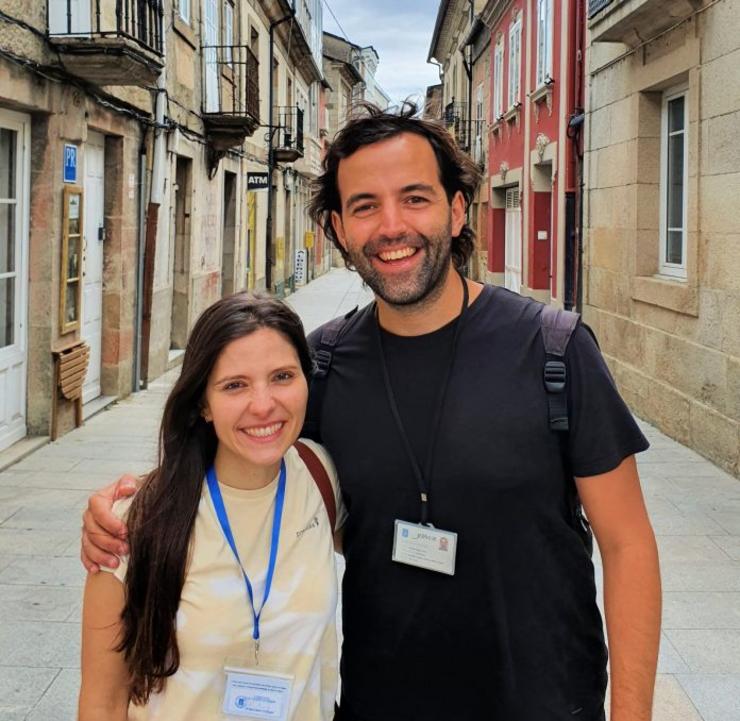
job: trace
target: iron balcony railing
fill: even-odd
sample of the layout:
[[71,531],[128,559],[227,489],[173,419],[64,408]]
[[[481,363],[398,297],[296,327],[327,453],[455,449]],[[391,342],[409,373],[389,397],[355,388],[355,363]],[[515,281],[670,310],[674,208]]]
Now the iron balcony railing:
[[67,36],[98,38],[127,38],[150,52],[163,55],[163,0],[90,0],[89,4],[78,0],[49,0],[47,7],[49,36],[59,38]]
[[275,148],[282,149],[293,149],[303,155],[304,151],[304,111],[300,108],[296,106],[277,107],[277,123],[275,144]]
[[614,2],[614,0],[589,0],[588,7],[588,18],[590,19],[603,9]]
[[445,124],[455,138],[459,146],[466,151],[469,147],[468,137],[467,106],[465,103],[452,101],[445,106],[443,117]]
[[205,114],[229,115],[235,117],[248,115],[259,124],[259,60],[248,46],[215,45],[202,47],[204,82],[203,109]]

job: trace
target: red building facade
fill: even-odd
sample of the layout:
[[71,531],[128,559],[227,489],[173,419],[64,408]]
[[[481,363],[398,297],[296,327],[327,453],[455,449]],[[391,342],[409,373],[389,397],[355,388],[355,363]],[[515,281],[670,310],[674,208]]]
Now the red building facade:
[[580,131],[583,123],[583,84],[584,12],[582,0],[515,0],[511,2],[489,2],[480,16],[491,30],[490,53],[490,89],[488,147],[489,214],[486,237],[489,279],[514,291],[568,307],[578,306],[582,148]]

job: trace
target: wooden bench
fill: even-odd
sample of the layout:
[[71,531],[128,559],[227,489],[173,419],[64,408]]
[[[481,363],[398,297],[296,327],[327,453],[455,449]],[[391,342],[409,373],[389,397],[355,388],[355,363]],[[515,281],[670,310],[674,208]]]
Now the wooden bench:
[[75,403],[75,428],[83,424],[82,389],[88,366],[90,351],[88,346],[84,341],[80,340],[51,349],[54,361],[54,388],[52,410],[51,441],[57,440],[57,418],[59,394]]

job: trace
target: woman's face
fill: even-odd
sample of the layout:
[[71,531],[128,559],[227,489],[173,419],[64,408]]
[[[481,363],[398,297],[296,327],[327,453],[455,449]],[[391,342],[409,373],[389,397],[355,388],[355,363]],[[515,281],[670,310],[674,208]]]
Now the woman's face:
[[273,469],[298,437],[304,421],[308,394],[308,387],[296,350],[285,336],[271,328],[261,328],[228,344],[220,354],[208,380],[202,417],[212,422],[219,442],[219,456],[231,466],[241,466],[246,472]]

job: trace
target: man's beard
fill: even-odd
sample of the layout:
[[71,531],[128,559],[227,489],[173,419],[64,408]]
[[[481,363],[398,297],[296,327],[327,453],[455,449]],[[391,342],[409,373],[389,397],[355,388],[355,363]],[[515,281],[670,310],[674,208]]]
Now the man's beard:
[[[430,301],[440,292],[448,273],[451,255],[451,220],[449,217],[444,227],[438,232],[429,236],[418,234],[400,236],[395,238],[381,237],[371,240],[361,249],[347,250],[351,264],[378,298],[392,306],[409,306]],[[409,273],[407,279],[396,276],[388,277],[372,263],[372,258],[382,251],[384,247],[397,246],[404,244],[424,253],[420,266]]]

